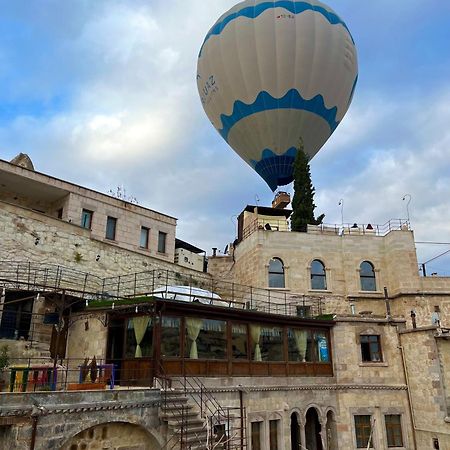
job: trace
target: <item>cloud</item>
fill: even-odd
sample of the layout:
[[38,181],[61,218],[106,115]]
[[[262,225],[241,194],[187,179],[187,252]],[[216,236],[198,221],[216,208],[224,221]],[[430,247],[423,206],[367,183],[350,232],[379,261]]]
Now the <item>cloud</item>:
[[[2,158],[9,159],[20,151],[29,153],[38,170],[105,192],[121,184],[144,205],[179,217],[178,235],[203,248],[222,247],[234,239],[233,217],[258,196],[262,204],[270,204],[272,194],[263,181],[222,141],[205,116],[198,98],[195,78],[197,54],[206,32],[220,15],[234,4],[234,0],[216,0],[205,5],[204,0],[180,1],[109,0],[62,2],[55,0],[37,1],[32,9],[26,0],[17,0],[6,7],[0,19],[0,98],[14,113],[0,115],[0,149]],[[444,27],[449,6],[430,0],[425,11],[421,1],[397,2],[382,0],[368,4],[354,0],[340,4],[329,0],[350,26],[357,43],[360,58],[360,79],[350,111],[324,148],[312,161],[312,173],[317,192],[317,212],[325,212],[327,221],[340,223],[339,198],[345,198],[345,220],[382,223],[391,218],[406,216],[406,205],[401,199],[405,193],[411,194],[411,218],[418,239],[450,240],[445,221],[449,193],[449,153],[450,88],[447,78],[450,62],[447,46],[450,27]],[[433,250],[419,250],[425,259]]]

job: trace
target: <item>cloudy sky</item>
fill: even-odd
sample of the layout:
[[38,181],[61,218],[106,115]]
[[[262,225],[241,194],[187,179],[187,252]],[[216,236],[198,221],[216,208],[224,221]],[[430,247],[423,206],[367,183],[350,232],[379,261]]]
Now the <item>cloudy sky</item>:
[[[205,34],[218,17],[234,4],[235,0],[0,0],[0,159],[9,160],[20,152],[29,153],[37,170],[104,192],[121,185],[143,205],[179,218],[178,236],[206,249],[216,246],[221,248],[234,239],[235,217],[247,203],[254,204],[257,195],[262,205],[269,205],[273,196],[265,182],[226,145],[205,116],[198,98],[195,79],[197,54]],[[328,0],[328,4],[345,20],[356,42],[359,58],[359,82],[351,108],[336,132],[310,164],[316,189],[317,214],[325,212],[327,223],[341,223],[340,198],[344,199],[344,221],[382,224],[392,218],[406,218],[405,194],[411,194],[410,214],[417,241],[450,242],[450,2],[439,0],[381,0],[366,2],[359,0]],[[449,249],[450,245],[418,245],[419,259],[423,261]],[[431,269],[450,273],[441,258],[431,264]]]

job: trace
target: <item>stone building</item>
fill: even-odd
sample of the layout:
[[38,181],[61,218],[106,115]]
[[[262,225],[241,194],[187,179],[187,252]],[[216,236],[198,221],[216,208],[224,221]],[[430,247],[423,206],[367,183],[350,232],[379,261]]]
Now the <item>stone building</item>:
[[0,160],[0,337],[0,346],[8,344],[10,358],[0,404],[0,442],[5,448],[124,449],[162,449],[335,450],[365,448],[384,449],[450,449],[450,356],[448,323],[450,311],[450,278],[419,276],[412,230],[407,221],[347,226],[311,226],[306,233],[289,232],[289,209],[247,206],[239,217],[237,235],[228,255],[208,257],[208,273],[204,273],[200,249],[175,239],[176,220],[163,214],[35,172],[24,156],[12,164]]

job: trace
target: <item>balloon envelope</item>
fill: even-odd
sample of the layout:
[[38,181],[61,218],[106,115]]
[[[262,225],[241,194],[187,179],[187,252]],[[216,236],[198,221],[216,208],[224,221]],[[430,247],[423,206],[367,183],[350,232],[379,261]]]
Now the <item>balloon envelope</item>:
[[334,131],[344,116],[350,104],[356,84],[358,71],[356,49],[351,35],[346,25],[332,9],[317,0],[301,1],[278,1],[246,0],[236,5],[219,18],[207,34],[199,54],[197,76],[198,89],[204,110],[212,123],[229,145],[265,180],[272,190],[293,180],[292,168],[296,153],[301,140],[310,159],[317,153]]

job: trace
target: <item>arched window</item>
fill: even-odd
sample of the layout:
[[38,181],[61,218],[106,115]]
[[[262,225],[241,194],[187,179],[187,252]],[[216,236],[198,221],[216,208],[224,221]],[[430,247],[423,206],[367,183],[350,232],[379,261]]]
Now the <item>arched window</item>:
[[285,286],[284,266],[282,260],[277,258],[272,258],[269,263],[269,269],[268,273],[269,277],[269,287],[274,288],[284,288]]
[[319,260],[314,260],[311,264],[311,289],[316,290],[326,290],[327,288],[326,276],[325,265]]
[[374,267],[372,263],[368,261],[363,261],[360,266],[360,282],[362,291],[376,291],[376,281]]

